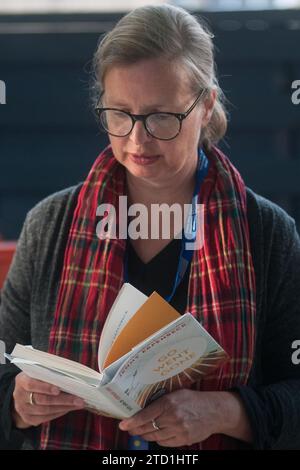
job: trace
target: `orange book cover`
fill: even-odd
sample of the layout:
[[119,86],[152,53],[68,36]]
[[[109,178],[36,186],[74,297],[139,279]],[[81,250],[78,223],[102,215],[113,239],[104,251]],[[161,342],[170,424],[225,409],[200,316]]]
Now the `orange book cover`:
[[157,293],[154,291],[144,304],[140,307],[132,318],[128,322],[117,337],[112,346],[104,362],[104,368],[108,367],[112,363],[127,353],[138,344],[153,334],[179,317],[181,316],[174,308]]

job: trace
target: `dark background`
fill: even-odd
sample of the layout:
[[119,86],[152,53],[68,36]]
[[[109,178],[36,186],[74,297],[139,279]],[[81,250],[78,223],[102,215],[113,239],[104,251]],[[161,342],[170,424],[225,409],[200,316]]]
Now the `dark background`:
[[[6,82],[7,104],[0,106],[0,233],[3,239],[17,239],[27,211],[45,196],[83,180],[96,157],[107,142],[105,135],[98,130],[91,106],[89,90],[91,60],[100,35],[110,29],[123,14],[75,14],[61,15],[0,16],[0,79]],[[220,84],[230,102],[229,111],[231,116],[226,141],[220,146],[237,166],[248,186],[284,207],[296,220],[300,228],[300,105],[291,104],[292,82],[300,79],[300,10],[279,11],[198,13],[207,20],[215,36],[216,59]]]

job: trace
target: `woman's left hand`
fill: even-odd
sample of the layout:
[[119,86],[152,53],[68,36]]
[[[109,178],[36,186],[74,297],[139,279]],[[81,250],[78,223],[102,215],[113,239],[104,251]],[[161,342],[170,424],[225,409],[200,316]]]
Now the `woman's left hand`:
[[[221,401],[222,392],[202,392],[184,389],[173,392],[163,396],[152,403],[132,417],[124,420],[119,424],[120,430],[127,431],[132,435],[137,435],[147,441],[156,441],[160,446],[173,447],[187,446],[203,441],[213,434],[220,432],[225,418]],[[155,430],[155,425],[159,428]]]

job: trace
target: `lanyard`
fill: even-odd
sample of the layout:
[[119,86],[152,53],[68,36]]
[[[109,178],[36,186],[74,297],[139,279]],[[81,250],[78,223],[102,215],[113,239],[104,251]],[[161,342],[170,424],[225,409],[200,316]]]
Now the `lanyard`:
[[[196,240],[197,232],[197,205],[198,197],[201,185],[208,171],[209,166],[209,162],[203,150],[199,148],[198,153],[198,161],[196,175],[196,179],[192,202],[192,203],[185,227],[182,233],[181,245],[181,249],[174,284],[171,293],[164,299],[169,302],[173,297],[178,286],[181,282],[190,264],[193,254],[193,249],[187,249],[187,244],[190,244]],[[125,282],[129,282],[128,267],[128,246],[127,244],[124,263],[124,274]]]

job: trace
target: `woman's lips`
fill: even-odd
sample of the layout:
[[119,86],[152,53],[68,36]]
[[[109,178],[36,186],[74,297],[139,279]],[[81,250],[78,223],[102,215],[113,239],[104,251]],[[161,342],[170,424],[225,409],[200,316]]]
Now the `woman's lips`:
[[146,155],[130,154],[130,158],[134,161],[134,163],[145,166],[146,165],[150,165],[156,162],[160,157],[160,155]]

